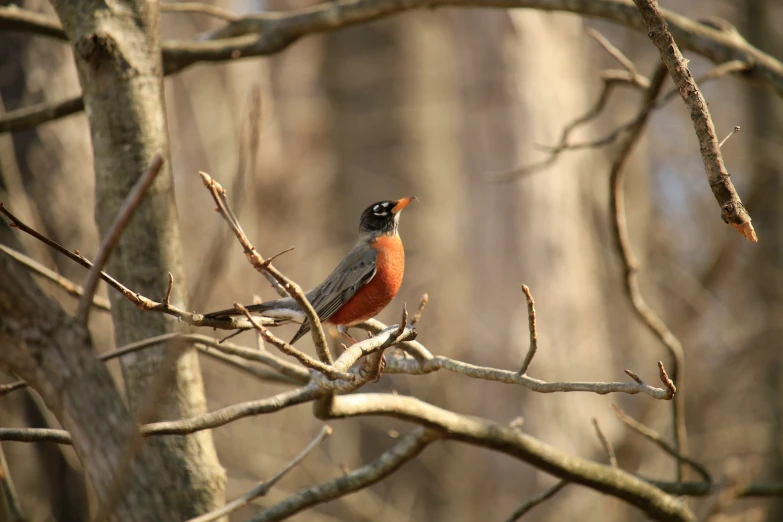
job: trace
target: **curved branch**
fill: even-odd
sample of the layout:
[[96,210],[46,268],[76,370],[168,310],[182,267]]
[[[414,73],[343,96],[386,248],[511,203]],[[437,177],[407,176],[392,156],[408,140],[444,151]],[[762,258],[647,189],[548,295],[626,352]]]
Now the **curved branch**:
[[580,484],[624,500],[640,509],[652,518],[663,521],[691,522],[697,520],[687,506],[645,481],[625,471],[566,454],[516,429],[473,417],[464,416],[437,407],[411,397],[397,395],[369,393],[335,397],[327,408],[319,412],[323,419],[332,419],[371,415],[389,416],[412,422],[439,432],[442,437],[459,441],[501,452],[526,462],[561,479]]
[[270,522],[283,520],[305,509],[340,497],[371,485],[392,474],[404,464],[417,456],[431,443],[441,437],[435,432],[426,430],[422,428],[416,428],[391,448],[370,463],[325,483],[302,490],[273,506],[259,513],[250,522]]

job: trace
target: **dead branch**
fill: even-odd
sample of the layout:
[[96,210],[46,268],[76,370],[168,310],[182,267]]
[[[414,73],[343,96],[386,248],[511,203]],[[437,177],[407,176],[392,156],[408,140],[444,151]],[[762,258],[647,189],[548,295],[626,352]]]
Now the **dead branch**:
[[22,509],[16,489],[9,470],[2,444],[0,444],[0,497],[4,500],[0,503],[0,507],[4,506],[6,508],[0,512],[8,516],[9,522],[25,522],[27,519]]
[[610,440],[607,437],[601,428],[599,423],[597,419],[593,417],[592,421],[596,434],[607,455],[610,465],[615,468],[618,467],[618,464],[615,452]]
[[348,381],[355,381],[355,376],[344,372],[335,370],[332,364],[325,364],[316,360],[295,348],[290,344],[275,336],[266,328],[257,322],[251,313],[243,306],[238,303],[234,303],[235,308],[243,313],[252,325],[266,341],[278,348],[283,353],[297,359],[303,365],[321,373],[328,379],[333,381],[340,379]]
[[[129,289],[102,270],[99,275],[107,284],[119,292],[129,301],[142,310],[163,313],[173,316],[194,326],[202,326],[228,330],[245,329],[243,325],[233,318],[210,319],[201,314],[191,313],[180,309],[170,304],[157,302]],[[50,239],[27,226],[0,203],[0,213],[6,216],[11,221],[10,225],[30,235],[64,255],[73,261],[88,269],[92,268],[93,264],[76,251],[72,252]]]
[[302,490],[273,506],[262,511],[252,518],[250,522],[270,522],[284,520],[295,514],[313,506],[327,502],[371,485],[383,479],[398,470],[402,465],[418,456],[428,445],[440,438],[436,432],[418,427],[392,447],[368,464],[325,483]]
[[515,522],[521,518],[534,508],[547,500],[553,497],[563,489],[569,483],[566,481],[561,481],[556,484],[542,493],[531,498],[521,505],[505,522]]
[[522,290],[526,297],[528,314],[528,322],[530,341],[529,349],[526,355],[519,372],[520,375],[525,375],[536,353],[538,346],[538,342],[536,320],[535,303],[532,294],[527,286],[523,284],[521,286]]
[[[131,189],[119,210],[112,224],[102,240],[95,258],[83,284],[84,293],[79,302],[76,316],[79,323],[86,327],[92,305],[92,301],[103,269],[114,247],[119,240],[124,230],[147,191],[154,181],[161,170],[164,160],[160,153],[156,153],[147,169],[140,177]],[[168,297],[171,292],[171,282],[168,293],[164,302],[165,306],[170,306]]]
[[698,139],[707,178],[713,193],[721,208],[721,215],[724,221],[734,227],[750,241],[757,242],[757,237],[752,225],[750,216],[743,206],[724,164],[713,122],[706,101],[693,78],[675,40],[669,31],[663,14],[658,6],[657,0],[633,0],[645,21],[649,36],[657,48],[689,111]]
[[558,478],[586,486],[596,490],[622,499],[637,507],[656,520],[691,522],[696,519],[687,506],[664,493],[657,488],[627,472],[580,458],[567,455],[519,430],[481,419],[456,414],[421,401],[413,397],[388,394],[364,393],[334,397],[327,408],[318,412],[322,419],[337,419],[371,415],[392,417],[412,422],[436,431],[442,438],[459,441],[497,451],[529,463]]
[[[58,285],[69,294],[75,297],[82,297],[84,288],[64,277],[40,263],[21,253],[0,243],[0,250],[16,262],[35,273]],[[110,302],[105,298],[98,296],[93,296],[92,305],[98,309],[104,311],[110,311]]]
[[269,480],[259,482],[256,486],[246,493],[236,499],[229,502],[224,506],[211,512],[192,519],[187,522],[211,522],[225,516],[248,504],[256,498],[266,495],[271,488],[292,469],[296,466],[324,440],[332,434],[332,428],[328,426],[324,426],[316,437],[293,459],[282,469]]
[[221,215],[231,228],[242,246],[246,256],[251,264],[259,273],[271,275],[296,302],[305,314],[309,323],[313,341],[319,358],[324,364],[329,365],[333,362],[320,320],[317,314],[299,286],[280,272],[271,264],[272,258],[266,260],[260,255],[249,241],[228,203],[225,189],[216,181],[204,172],[200,172],[204,184],[211,194]]
[[656,399],[669,400],[676,395],[675,388],[670,386],[671,381],[663,381],[666,388],[656,388],[640,380],[633,382],[547,382],[513,371],[478,366],[448,358],[444,356],[434,356],[423,363],[411,359],[396,357],[388,358],[385,373],[424,374],[431,373],[442,369],[473,378],[519,385],[539,393],[576,392],[588,392],[600,394],[619,393],[633,394],[644,393]]
[[[639,286],[639,263],[634,254],[631,246],[625,211],[624,191],[624,167],[633,149],[641,136],[666,77],[666,68],[661,64],[656,68],[651,85],[646,94],[636,122],[625,139],[620,145],[617,155],[611,167],[609,179],[610,183],[610,204],[612,218],[611,222],[615,245],[623,264],[624,286],[625,292],[635,313],[640,320],[659,340],[670,353],[674,382],[679,392],[673,403],[673,427],[675,434],[676,447],[679,453],[687,456],[687,434],[685,420],[685,396],[684,391],[685,361],[683,348],[680,342],[663,321],[647,303],[641,293]],[[684,465],[677,465],[677,480],[683,480],[685,471]]]
[[[167,41],[162,43],[164,74],[173,74],[191,65],[204,61],[225,61],[279,53],[304,36],[337,30],[344,27],[365,23],[415,9],[442,7],[529,8],[551,11],[562,11],[608,20],[638,31],[648,31],[630,0],[413,0],[406,2],[386,0],[340,0],[288,12],[268,12],[242,17],[198,41]],[[680,45],[718,63],[740,59],[748,69],[744,76],[755,83],[772,87],[779,95],[783,95],[783,63],[755,48],[739,35],[697,22],[670,11],[664,10],[668,26]],[[32,128],[45,122],[81,111],[84,107],[80,96],[58,102],[40,104],[9,112],[0,119],[0,132],[18,131]],[[50,17],[16,8],[0,8],[0,29],[28,32],[66,40],[58,22]]]
[[612,408],[619,420],[633,430],[657,445],[666,453],[673,457],[678,461],[690,465],[708,484],[713,482],[711,475],[707,469],[696,461],[681,454],[672,446],[667,442],[654,430],[630,417],[617,406],[612,403]]
[[[635,82],[633,74],[625,71],[617,71],[609,70],[601,73],[603,88],[596,103],[583,115],[566,126],[561,135],[560,142],[554,146],[541,146],[550,154],[545,160],[497,174],[491,180],[500,182],[512,181],[521,177],[532,174],[553,165],[563,152],[604,147],[615,142],[621,137],[627,135],[641,120],[648,117],[646,112],[640,112],[629,121],[617,127],[600,137],[587,141],[573,143],[569,142],[570,135],[577,127],[585,124],[597,118],[603,111],[615,87],[625,85],[633,86],[638,88],[649,89],[649,80],[642,76],[639,83]],[[747,64],[738,60],[733,60],[714,67],[699,77],[696,82],[701,84],[733,74],[745,72],[748,68]],[[679,94],[679,90],[674,87],[656,100],[650,110],[655,111],[660,109]]]

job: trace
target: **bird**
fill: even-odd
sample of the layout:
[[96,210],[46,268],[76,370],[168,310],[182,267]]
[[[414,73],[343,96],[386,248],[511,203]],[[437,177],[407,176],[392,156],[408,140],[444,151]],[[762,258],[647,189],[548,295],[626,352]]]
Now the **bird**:
[[[337,326],[339,331],[348,337],[347,328],[376,316],[395,298],[401,286],[404,274],[405,258],[403,244],[398,231],[401,211],[417,198],[413,196],[394,200],[380,201],[369,206],[361,213],[358,239],[355,245],[323,282],[304,294],[322,322],[327,322]],[[287,297],[244,307],[252,314],[273,319],[272,327],[293,322],[302,324],[289,344],[294,343],[310,330],[310,325],[303,311],[292,297]],[[207,318],[216,319],[244,314],[234,308],[205,314]]]

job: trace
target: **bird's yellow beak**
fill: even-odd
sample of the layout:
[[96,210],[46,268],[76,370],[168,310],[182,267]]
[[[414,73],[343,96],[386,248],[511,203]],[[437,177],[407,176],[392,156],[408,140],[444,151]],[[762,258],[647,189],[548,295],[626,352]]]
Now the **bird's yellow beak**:
[[395,206],[391,209],[391,213],[394,214],[398,213],[414,200],[418,200],[418,198],[414,196],[410,197],[406,197],[401,199],[396,202]]

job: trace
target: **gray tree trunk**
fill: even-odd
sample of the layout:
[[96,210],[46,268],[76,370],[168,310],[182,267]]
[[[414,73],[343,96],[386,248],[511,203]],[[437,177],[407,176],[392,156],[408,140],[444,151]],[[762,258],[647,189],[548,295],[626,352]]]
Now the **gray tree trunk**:
[[[179,232],[170,165],[165,107],[163,99],[159,36],[159,7],[157,2],[124,1],[120,9],[88,2],[53,2],[73,48],[91,130],[96,180],[96,219],[101,235],[105,234],[129,190],[157,152],[167,160],[161,173],[138,209],[108,263],[108,271],[133,290],[160,299],[166,289],[166,273],[171,272],[175,281],[172,303],[181,308],[188,308]],[[224,500],[225,474],[218,461],[210,432],[204,431],[191,436],[158,438],[147,442],[158,448],[165,468],[176,474],[175,481],[163,491],[176,507],[168,516],[172,519],[185,519],[220,506]],[[147,391],[163,360],[163,349],[153,349],[122,358],[121,363],[127,399],[133,412],[137,413],[147,399],[156,401],[159,419],[173,419],[200,415],[206,408],[203,385],[196,353],[188,350],[177,360],[172,384],[161,397],[148,397]],[[116,344],[120,345],[173,331],[177,325],[162,315],[141,312],[115,293],[111,293]]]

